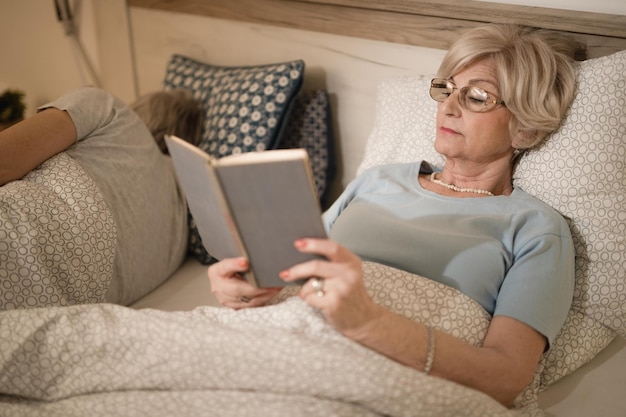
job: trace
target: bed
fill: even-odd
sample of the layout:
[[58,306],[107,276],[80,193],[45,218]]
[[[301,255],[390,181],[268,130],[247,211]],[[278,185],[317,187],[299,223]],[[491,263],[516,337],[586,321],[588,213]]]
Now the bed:
[[[614,91],[621,89],[624,84],[624,62],[626,55],[624,51],[604,57],[585,61],[579,69],[579,92],[565,124],[543,148],[527,156],[518,169],[516,184],[560,210],[569,220],[576,235],[578,249],[577,266],[577,311],[570,316],[568,327],[561,339],[562,354],[542,366],[553,368],[554,374],[542,380],[537,405],[549,416],[622,415],[626,405],[616,394],[623,389],[626,351],[624,338],[608,331],[607,321],[619,322],[625,313],[621,280],[624,273],[624,224],[609,219],[623,218],[622,200],[625,190],[601,189],[592,185],[597,160],[605,161],[601,169],[610,178],[624,178],[624,160],[624,92],[617,93],[616,101],[604,109],[616,119],[612,121],[616,128],[613,134],[595,135],[603,128],[589,120],[605,120],[594,92],[599,90],[599,83],[610,77],[618,84],[604,86]],[[374,126],[368,137],[363,160],[357,171],[361,171],[370,166],[393,162],[407,162],[422,156],[435,163],[442,163],[441,158],[431,150],[435,105],[426,93],[430,76],[409,75],[389,78],[377,86]],[[178,310],[216,302],[211,296],[205,267],[191,258],[184,266],[175,279],[168,280],[163,286],[136,303],[135,308],[155,307],[168,310]],[[609,237],[603,231],[598,235],[588,227],[594,223],[612,224],[616,234]],[[596,291],[610,295],[602,307],[588,300],[597,297]],[[589,316],[603,316],[603,324],[598,325],[590,323]],[[600,200],[602,206],[615,209],[612,213],[594,210]],[[551,181],[543,172],[553,172],[559,181]],[[610,259],[614,260],[602,266],[591,260]],[[606,311],[609,304],[617,309],[612,312]],[[613,248],[607,253],[603,241]],[[600,290],[607,280],[613,283]],[[610,149],[608,154],[599,149]],[[604,276],[596,282],[597,275]]]
[[[551,416],[626,415],[626,350],[624,321],[626,300],[625,184],[626,66],[626,20],[624,16],[560,12],[554,10],[468,1],[466,10],[456,11],[458,2],[335,0],[311,1],[178,1],[130,0],[123,12],[130,24],[122,51],[133,49],[133,57],[104,70],[111,90],[129,94],[120,80],[129,80],[136,93],[178,86],[192,87],[199,74],[215,76],[215,65],[233,71],[245,66],[265,75],[281,71],[298,74],[282,93],[295,103],[282,109],[284,119],[267,125],[274,130],[255,139],[280,135],[282,123],[297,140],[289,146],[307,146],[317,158],[318,191],[323,203],[332,201],[351,178],[368,166],[411,158],[429,151],[429,129],[434,103],[417,93],[435,71],[446,47],[463,30],[484,21],[519,21],[571,32],[587,43],[590,57],[580,75],[587,94],[599,89],[598,74],[615,94],[614,102],[588,106],[588,96],[583,96],[562,138],[579,129],[583,115],[591,132],[610,117],[612,129],[590,150],[590,134],[568,144],[579,153],[563,155],[563,148],[547,147],[529,157],[516,182],[557,207],[578,231],[578,304],[570,316],[555,355],[545,357],[530,388],[519,398],[517,411],[506,410],[482,394],[406,370],[337,337],[314,312],[283,292],[280,301],[263,312],[236,313],[218,307],[210,291],[200,242],[192,242],[196,249],[175,275],[128,308],[106,305],[3,315],[0,352],[13,352],[2,363],[0,410],[2,415],[233,415],[316,415]],[[367,276],[385,276],[394,286],[378,292],[378,301],[416,320],[428,320],[477,344],[489,319],[469,300],[427,280],[375,264],[365,264]],[[542,188],[535,174],[557,163],[561,182],[576,177],[611,179],[614,187],[595,189],[598,207],[583,193],[589,182],[580,181],[576,196],[559,194],[559,181]],[[427,311],[411,308],[421,300],[428,305],[429,293],[452,306],[459,320],[447,322],[441,313],[442,305],[432,304]],[[419,282],[420,290],[411,296],[403,293],[407,280]],[[603,172],[581,170],[600,160]],[[312,130],[297,131],[312,116]],[[50,363],[49,373],[29,364]],[[356,370],[352,373],[336,372],[343,367]],[[376,31],[371,31],[371,19],[377,19]],[[118,10],[119,2],[111,2],[109,8]],[[298,127],[288,124],[299,117]],[[315,143],[302,142],[314,135]]]

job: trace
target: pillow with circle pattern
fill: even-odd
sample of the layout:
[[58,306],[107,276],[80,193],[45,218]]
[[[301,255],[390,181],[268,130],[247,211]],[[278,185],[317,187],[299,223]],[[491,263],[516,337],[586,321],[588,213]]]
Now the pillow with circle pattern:
[[[180,88],[190,90],[194,98],[200,102],[205,112],[205,117],[201,140],[198,147],[217,158],[232,154],[254,151],[260,151],[277,148],[293,102],[301,87],[305,65],[302,60],[254,66],[238,67],[215,66],[200,62],[181,55],[173,55],[168,62],[163,83],[165,89]],[[209,264],[214,260],[205,250],[191,214],[189,214],[189,253],[203,264]]]
[[568,218],[575,238],[577,265],[575,307],[626,337],[626,76],[626,50],[613,55],[582,62],[579,67],[577,94],[563,126],[541,146],[528,152],[519,164],[515,180],[516,185],[549,204]]
[[326,90],[319,89],[314,91],[301,92],[296,99],[292,112],[289,117],[284,135],[280,142],[280,148],[302,148],[306,150],[310,159],[312,172],[315,184],[315,188],[322,207],[326,206],[326,199],[328,187],[333,179],[336,171],[331,113],[329,96]]
[[[626,50],[605,57],[587,60],[578,65],[578,91],[564,124],[542,146],[524,156],[516,170],[514,184],[537,198],[549,204],[565,216],[572,230],[576,251],[576,283],[573,305],[560,334],[542,360],[534,384],[539,391],[576,369],[591,359],[612,341],[616,333],[626,338]],[[359,173],[370,166],[423,159],[441,167],[444,159],[434,151],[436,103],[427,95],[431,76],[396,77],[383,82],[378,90],[375,124],[367,143],[363,161],[358,169]]]
[[547,369],[540,383],[548,385],[579,366],[579,361],[588,361],[611,340],[605,329],[611,329],[626,338],[626,50],[615,54],[582,62],[579,67],[577,93],[563,125],[541,146],[528,152],[520,162],[515,177],[515,184],[553,207],[565,216],[572,230],[576,253],[576,282],[572,308],[561,336],[555,341],[560,348],[548,352]]

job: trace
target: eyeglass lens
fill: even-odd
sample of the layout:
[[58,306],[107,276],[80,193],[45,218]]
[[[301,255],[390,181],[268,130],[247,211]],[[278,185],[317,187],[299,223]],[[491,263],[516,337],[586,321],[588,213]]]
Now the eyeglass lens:
[[[505,104],[481,88],[473,86],[465,86],[459,90],[459,102],[461,106],[471,111],[478,112],[484,112],[490,110],[499,104]],[[436,78],[431,81],[430,91],[430,95],[435,101],[442,102],[446,100],[457,88],[453,82],[445,79]]]

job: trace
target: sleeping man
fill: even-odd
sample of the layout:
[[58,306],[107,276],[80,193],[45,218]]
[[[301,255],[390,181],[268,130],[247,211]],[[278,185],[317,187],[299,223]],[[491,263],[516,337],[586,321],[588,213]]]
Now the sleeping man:
[[202,123],[200,105],[188,95],[178,90],[149,94],[136,101],[135,111],[107,92],[96,88],[79,88],[41,107],[35,115],[0,132],[0,288],[0,310],[101,302],[129,304],[158,286],[179,267],[186,254],[188,229],[186,203],[178,188],[170,158],[162,153],[156,144],[163,143],[163,134],[172,133],[198,141]]

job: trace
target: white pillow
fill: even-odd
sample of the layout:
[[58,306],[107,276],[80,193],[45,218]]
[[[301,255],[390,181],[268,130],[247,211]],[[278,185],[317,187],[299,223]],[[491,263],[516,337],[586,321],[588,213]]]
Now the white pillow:
[[577,261],[575,307],[626,337],[626,50],[615,54],[581,63],[578,74],[578,91],[569,113],[563,125],[543,146],[528,153],[520,162],[515,179],[516,185],[549,204],[568,218],[575,239]]
[[378,86],[375,118],[373,130],[368,139],[363,159],[357,171],[357,175],[369,167],[393,163],[411,162],[419,159],[423,159],[437,166],[443,166],[443,157],[434,150],[435,126],[435,119],[437,104],[429,95],[430,80],[435,76],[398,77],[384,81]]
[[[576,251],[576,285],[572,309],[560,334],[541,364],[544,369],[539,383],[542,388],[566,375],[592,358],[615,337],[615,331],[626,338],[626,50],[612,55],[582,62],[578,70],[578,92],[562,128],[550,137],[542,147],[527,154],[520,163],[515,174],[515,185],[555,208],[567,218],[572,230]],[[383,82],[378,90],[375,125],[367,144],[363,162],[358,169],[358,173],[371,166],[424,159],[440,167],[444,159],[434,151],[436,103],[427,95],[431,76],[396,77]]]
[[626,338],[626,50],[612,55],[582,62],[578,72],[578,91],[569,113],[562,127],[541,147],[530,152],[520,161],[515,180],[515,184],[555,208],[567,218],[574,238],[576,253],[576,283],[573,304],[568,319],[545,362],[547,366],[540,385],[547,386],[595,356],[611,339],[606,329],[611,329]]

